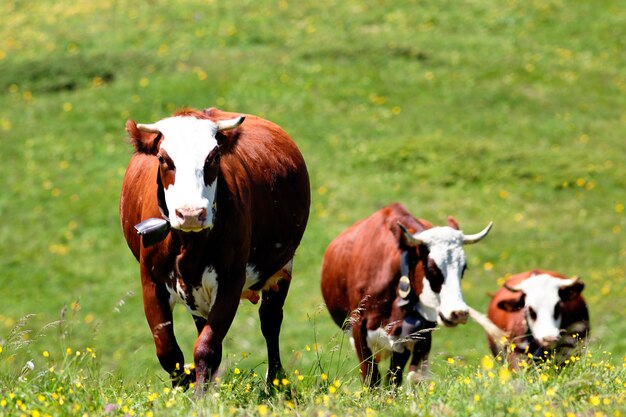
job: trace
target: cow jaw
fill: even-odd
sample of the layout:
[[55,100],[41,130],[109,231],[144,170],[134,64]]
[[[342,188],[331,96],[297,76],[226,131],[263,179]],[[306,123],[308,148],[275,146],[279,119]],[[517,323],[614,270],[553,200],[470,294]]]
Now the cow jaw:
[[453,327],[459,324],[466,324],[469,314],[469,308],[464,301],[460,283],[466,262],[463,250],[463,233],[448,226],[431,228],[415,236],[429,248],[429,258],[433,260],[443,277],[443,282],[438,293],[434,291],[428,280],[424,278],[424,287],[420,299],[420,309],[426,320],[435,321],[448,327]]
[[174,178],[172,182],[163,182],[165,201],[169,214],[171,227],[185,232],[198,232],[213,227],[217,178],[208,184],[205,183],[204,172],[206,158],[212,150],[219,146],[215,137],[218,130],[217,124],[209,120],[186,116],[177,116],[164,119],[152,125],[162,133],[164,138],[159,150],[166,152],[175,167]]

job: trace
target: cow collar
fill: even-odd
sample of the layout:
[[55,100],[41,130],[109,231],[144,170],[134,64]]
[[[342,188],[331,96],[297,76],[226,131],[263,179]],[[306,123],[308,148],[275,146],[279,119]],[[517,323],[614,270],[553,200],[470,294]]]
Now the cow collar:
[[400,267],[401,277],[398,286],[398,295],[400,296],[400,300],[398,303],[398,307],[405,307],[411,304],[416,304],[415,300],[411,301],[416,297],[411,297],[411,277],[412,273],[411,269],[411,264],[410,255],[408,251],[403,251],[401,254]]
[[164,188],[161,181],[159,173],[157,171],[157,198],[158,206],[162,216],[162,218],[149,218],[139,223],[134,226],[137,232],[137,234],[143,237],[142,241],[144,248],[151,246],[164,240],[170,232],[171,228],[168,215],[169,215],[165,200]]
[[427,320],[419,311],[419,297],[413,293],[411,284],[414,273],[415,264],[415,260],[408,251],[403,251],[401,255],[400,269],[401,275],[400,281],[398,285],[398,294],[400,298],[397,305],[405,311],[405,318],[403,323],[403,327],[408,325],[422,329],[434,328],[437,323]]

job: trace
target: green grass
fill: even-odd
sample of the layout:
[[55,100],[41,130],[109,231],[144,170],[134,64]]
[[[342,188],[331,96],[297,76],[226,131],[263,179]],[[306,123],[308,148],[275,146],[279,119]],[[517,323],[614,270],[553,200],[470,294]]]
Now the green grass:
[[[0,204],[0,347],[0,404],[12,392],[31,406],[43,392],[52,415],[97,415],[120,399],[136,413],[183,414],[208,406],[216,415],[260,414],[259,403],[279,414],[366,414],[361,405],[380,415],[421,415],[498,414],[524,415],[613,413],[623,409],[623,357],[626,353],[626,326],[623,319],[626,290],[625,194],[626,184],[626,14],[618,1],[574,2],[550,1],[327,1],[230,2],[190,0],[179,2],[4,1],[0,6]],[[184,106],[221,108],[261,115],[285,127],[303,151],[311,174],[313,197],[310,223],[298,253],[282,336],[282,350],[288,373],[297,370],[307,377],[298,385],[294,379],[287,392],[268,399],[261,394],[260,378],[247,375],[249,370],[264,376],[266,359],[255,306],[243,303],[225,344],[225,382],[200,405],[183,393],[163,395],[164,379],[143,314],[137,265],[122,237],[117,210],[122,177],[131,152],[123,131],[126,119],[153,122]],[[483,332],[474,324],[436,332],[432,356],[432,394],[428,384],[395,394],[386,390],[354,399],[359,389],[356,359],[324,309],[319,289],[320,260],[327,244],[346,227],[392,201],[401,201],[416,215],[441,225],[451,213],[470,234],[494,220],[495,227],[486,240],[465,250],[470,266],[463,285],[467,303],[483,311],[502,276],[540,266],[584,278],[592,323],[590,358],[540,384],[533,374],[514,375],[511,384],[479,383],[474,376],[488,351]],[[195,333],[191,318],[180,308],[176,312],[177,330],[189,361]],[[85,404],[86,409],[63,408],[50,394],[60,387],[66,391],[77,377],[83,386],[66,404]],[[342,383],[332,396],[320,378],[322,371]],[[16,379],[28,359],[37,365],[24,384]],[[67,357],[67,349],[84,353],[89,346],[98,356]],[[22,318],[33,314],[16,335],[10,336]],[[251,383],[251,393],[239,388],[239,378]],[[475,386],[465,387],[457,378],[469,378]],[[18,406],[0,412],[22,415]],[[546,393],[555,386],[557,402]],[[157,391],[159,400],[146,400]]]

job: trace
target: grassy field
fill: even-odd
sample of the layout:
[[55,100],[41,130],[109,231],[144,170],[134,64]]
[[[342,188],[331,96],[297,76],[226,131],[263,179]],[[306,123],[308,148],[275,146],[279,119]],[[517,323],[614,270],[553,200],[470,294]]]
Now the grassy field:
[[[0,215],[0,415],[326,415],[425,415],[616,416],[626,414],[626,302],[626,10],[619,1],[506,0],[443,1],[218,1],[41,0],[36,2],[6,0],[0,3]],[[123,127],[128,118],[149,124],[184,106],[220,108],[263,116],[281,125],[300,146],[309,167],[313,191],[310,223],[297,256],[282,337],[282,353],[291,377],[276,396],[265,397],[261,385],[266,357],[255,306],[243,302],[225,345],[224,375],[210,396],[199,402],[167,388],[143,314],[137,265],[123,239],[117,214],[121,181],[131,153]],[[356,358],[323,307],[319,286],[320,259],[328,243],[348,226],[394,200],[404,203],[415,215],[442,225],[451,213],[466,232],[475,233],[493,219],[495,227],[484,241],[465,250],[470,267],[462,284],[467,302],[482,311],[506,274],[541,267],[583,277],[592,324],[590,349],[561,374],[549,367],[511,374],[484,358],[489,353],[483,332],[474,324],[435,332],[430,383],[398,391],[363,391],[358,380]],[[177,330],[189,360],[196,330],[181,307],[176,312]]]

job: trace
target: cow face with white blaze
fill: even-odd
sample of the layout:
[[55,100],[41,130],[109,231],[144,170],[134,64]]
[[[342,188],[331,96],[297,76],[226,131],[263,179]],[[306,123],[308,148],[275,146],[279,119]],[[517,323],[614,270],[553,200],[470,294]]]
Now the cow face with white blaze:
[[153,138],[156,146],[145,149],[157,157],[159,162],[159,175],[158,179],[164,201],[159,201],[160,208],[167,217],[172,228],[187,232],[198,232],[213,227],[217,181],[221,153],[220,144],[216,138],[218,132],[236,128],[245,120],[243,115],[233,119],[216,122],[206,119],[185,115],[165,118],[153,124],[137,124],[137,130],[157,135]]
[[423,289],[420,295],[418,308],[420,312],[427,320],[450,327],[466,323],[469,315],[469,308],[463,298],[461,288],[461,279],[466,268],[466,260],[462,245],[477,243],[488,234],[492,226],[492,221],[482,232],[471,235],[464,235],[462,231],[458,230],[458,224],[450,217],[448,226],[430,228],[412,235],[404,226],[400,225],[403,230],[405,241],[409,246],[426,248],[427,258],[424,262],[424,270]]
[[558,278],[548,274],[533,275],[513,287],[504,285],[509,291],[521,294],[517,297],[503,300],[498,303],[497,307],[508,312],[519,311],[523,308],[528,329],[537,343],[542,347],[548,349],[555,347],[561,336],[562,309],[563,303],[568,301],[582,292],[584,285],[577,277],[566,279]]

